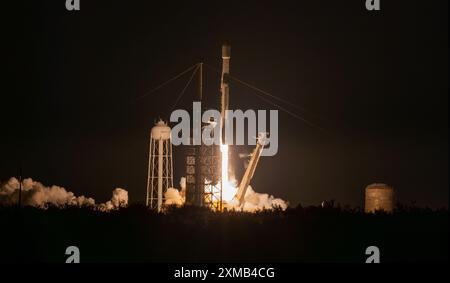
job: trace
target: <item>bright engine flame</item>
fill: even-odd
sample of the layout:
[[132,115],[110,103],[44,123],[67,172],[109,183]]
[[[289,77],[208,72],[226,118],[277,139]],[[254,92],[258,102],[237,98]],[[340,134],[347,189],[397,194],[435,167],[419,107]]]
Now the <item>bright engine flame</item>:
[[222,158],[221,157],[222,162],[221,167],[222,167],[221,178],[222,182],[228,181],[229,180],[228,173],[228,145],[224,144],[221,144],[220,147]]
[[[205,185],[206,201],[212,204],[215,209],[220,210],[224,208],[227,209],[235,209],[244,211],[253,212],[264,209],[273,209],[274,207],[279,207],[284,210],[286,209],[288,205],[284,200],[270,196],[267,194],[256,193],[249,185],[246,194],[245,206],[241,207],[238,200],[235,197],[238,191],[237,181],[234,178],[234,176],[229,177],[229,148],[227,144],[220,144],[221,156],[221,180],[214,185],[211,180],[205,179]],[[222,200],[223,207],[218,203]]]
[[221,185],[223,186],[222,191],[222,197],[223,201],[227,202],[231,202],[236,194],[238,189],[235,182],[231,181],[229,177],[228,171],[229,159],[228,145],[226,144],[221,144],[220,147],[222,157],[221,160],[221,168],[222,166],[221,174]]

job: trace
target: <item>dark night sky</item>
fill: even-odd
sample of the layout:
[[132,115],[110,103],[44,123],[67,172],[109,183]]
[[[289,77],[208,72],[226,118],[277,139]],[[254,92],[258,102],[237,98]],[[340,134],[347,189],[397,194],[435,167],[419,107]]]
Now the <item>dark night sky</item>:
[[[365,9],[364,0],[331,1],[175,1],[165,4],[148,1],[81,1],[81,12],[65,11],[65,0],[24,1],[4,6],[2,20],[6,67],[10,76],[2,86],[1,114],[0,181],[16,175],[21,163],[24,175],[49,185],[61,185],[77,194],[92,196],[98,201],[108,200],[115,186],[128,189],[131,201],[144,201],[145,194],[149,130],[157,117],[168,118],[170,109],[189,76],[135,103],[134,99],[200,60],[220,69],[220,49],[223,41],[229,41],[232,47],[231,74],[305,108],[308,112],[290,109],[325,128],[324,133],[280,111],[279,153],[274,157],[263,157],[253,180],[255,191],[270,193],[296,204],[317,204],[326,199],[335,199],[343,204],[362,205],[363,187],[373,182],[385,182],[395,187],[400,202],[415,202],[433,207],[448,206],[449,191],[448,162],[448,1],[382,1],[382,11],[370,12]],[[230,98],[231,109],[274,109],[270,105],[258,99],[250,89],[232,83]],[[216,108],[219,101],[219,76],[205,69],[205,101]],[[182,149],[175,148],[175,184],[184,173]],[[178,106],[187,109],[194,95],[195,88],[191,86]],[[233,164],[238,172],[242,172],[242,161],[235,159]]]

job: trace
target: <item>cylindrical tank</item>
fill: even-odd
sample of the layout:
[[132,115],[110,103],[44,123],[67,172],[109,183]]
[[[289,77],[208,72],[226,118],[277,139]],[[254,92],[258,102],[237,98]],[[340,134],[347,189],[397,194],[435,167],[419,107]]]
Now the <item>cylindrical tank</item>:
[[368,185],[365,189],[365,213],[372,213],[378,210],[382,210],[388,213],[393,213],[395,199],[394,194],[394,189],[388,185],[379,183],[373,183],[375,184]]
[[164,121],[160,120],[160,121],[156,123],[156,124],[151,130],[151,138],[157,140],[161,139],[164,140],[170,139],[171,129]]

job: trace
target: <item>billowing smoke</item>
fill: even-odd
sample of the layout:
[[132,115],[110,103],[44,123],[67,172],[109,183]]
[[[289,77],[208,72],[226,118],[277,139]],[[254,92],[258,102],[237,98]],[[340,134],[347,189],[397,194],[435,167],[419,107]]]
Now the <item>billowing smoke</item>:
[[98,209],[102,211],[109,211],[115,209],[121,208],[122,207],[126,207],[128,204],[128,192],[125,190],[121,188],[117,188],[113,190],[113,191],[111,200],[106,202],[107,203],[102,203],[98,205]]
[[[34,181],[30,178],[22,180],[22,187],[21,202],[23,206],[31,206],[45,209],[50,206],[59,207],[73,206],[80,207],[90,207],[102,211],[109,211],[128,206],[128,192],[120,187],[113,190],[111,200],[96,205],[93,198],[82,196],[76,196],[71,192],[62,187],[53,185],[49,187],[44,186],[41,182]],[[272,195],[257,193],[249,185],[245,197],[245,202],[243,210],[249,212],[254,212],[259,210],[279,208],[284,210],[289,206],[285,201]],[[0,185],[0,206],[10,206],[17,205],[19,197],[19,181],[14,177],[12,177],[6,182]],[[183,205],[185,201],[186,180],[183,176],[180,181],[181,191],[171,187],[166,191],[164,196],[166,205],[175,205],[179,206]],[[226,208],[239,210],[237,201],[235,199],[224,204]]]
[[252,212],[265,209],[268,210],[276,208],[283,210],[287,209],[288,205],[285,201],[279,198],[275,198],[274,196],[266,194],[258,193],[253,190],[251,186],[248,186],[244,199],[245,199],[243,210],[245,211]]
[[[45,187],[41,182],[34,181],[30,178],[27,178],[22,181],[22,188],[21,201],[22,205],[42,208],[46,208],[49,206],[61,207],[66,206],[89,206],[93,207],[95,204],[95,200],[84,196],[77,197],[71,192],[62,187],[57,186]],[[20,185],[18,180],[14,177],[11,177],[7,182],[2,184],[0,190],[0,205],[7,206],[15,205],[18,203],[19,195],[19,189]]]
[[[268,194],[260,193],[255,192],[251,186],[248,186],[246,193],[244,198],[245,200],[244,206],[242,210],[248,212],[254,212],[264,210],[270,210],[277,209],[286,210],[288,206],[288,203],[282,199],[278,198]],[[165,195],[166,200],[165,204],[172,205],[170,204],[180,205],[184,204],[185,200],[186,180],[183,176],[180,181],[181,191],[173,188],[168,189]],[[230,198],[229,202],[224,201],[224,206],[229,210],[241,210],[238,202],[236,199],[232,199],[233,195],[237,193],[237,182],[233,181],[234,182],[229,182],[229,186],[224,189],[231,191]],[[224,192],[225,195],[228,192]]]
[[184,204],[185,200],[186,181],[185,177],[181,177],[180,183],[181,191],[178,190],[174,188],[168,188],[164,195],[166,205],[175,205],[180,206]]
[[180,182],[181,191],[184,192],[185,192],[186,188],[186,179],[185,177],[181,177]]
[[[41,183],[33,180],[30,178],[26,178],[22,182],[21,204],[24,206],[31,206],[45,209],[50,206],[59,207],[71,206],[84,207],[90,207],[104,211],[108,211],[120,207],[126,206],[128,203],[128,191],[118,188],[113,191],[113,195],[111,200],[103,204],[95,205],[95,201],[93,198],[82,196],[76,196],[71,192],[62,187],[53,185],[49,187],[45,186]],[[0,206],[12,206],[18,204],[19,196],[19,190],[20,186],[19,182],[15,177],[11,177],[8,181],[0,185]]]
[[180,194],[180,193],[177,189],[173,188],[168,188],[164,195],[165,199],[165,204],[168,205],[175,205],[180,206],[184,203],[184,199]]

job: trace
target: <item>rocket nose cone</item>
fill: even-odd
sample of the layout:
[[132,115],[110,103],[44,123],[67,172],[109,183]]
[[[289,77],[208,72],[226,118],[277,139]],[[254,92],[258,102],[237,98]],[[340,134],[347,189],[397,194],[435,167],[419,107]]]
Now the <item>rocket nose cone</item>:
[[230,58],[231,52],[231,48],[229,44],[228,43],[224,43],[222,46],[222,58],[225,59]]

